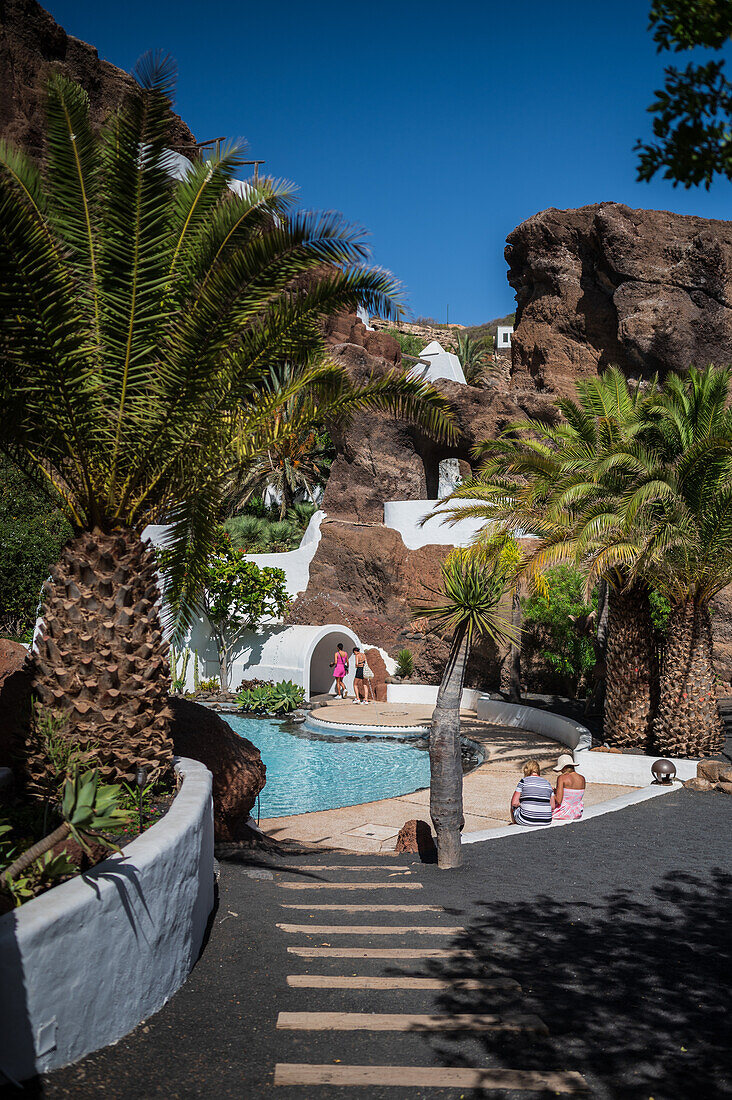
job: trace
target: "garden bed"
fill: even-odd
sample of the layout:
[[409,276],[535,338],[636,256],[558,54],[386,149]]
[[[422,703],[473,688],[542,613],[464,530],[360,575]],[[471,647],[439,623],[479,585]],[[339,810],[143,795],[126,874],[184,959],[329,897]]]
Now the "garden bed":
[[4,999],[4,1026],[0,1034],[0,1063],[5,1073],[18,1080],[74,1062],[90,1052],[122,1038],[142,1020],[158,1010],[184,982],[199,953],[213,901],[213,826],[210,772],[197,761],[181,758],[175,766],[183,781],[168,813],[118,853],[0,918],[0,982]]

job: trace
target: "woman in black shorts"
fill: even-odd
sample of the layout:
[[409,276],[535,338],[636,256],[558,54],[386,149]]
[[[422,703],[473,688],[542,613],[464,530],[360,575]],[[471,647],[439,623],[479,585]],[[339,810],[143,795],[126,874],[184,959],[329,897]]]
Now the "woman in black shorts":
[[[367,686],[364,677],[364,666],[366,663],[366,656],[360,651],[359,647],[353,647],[352,651],[355,665],[354,683],[355,705],[362,703],[366,704],[368,700]],[[363,698],[361,698],[361,692],[363,692]]]

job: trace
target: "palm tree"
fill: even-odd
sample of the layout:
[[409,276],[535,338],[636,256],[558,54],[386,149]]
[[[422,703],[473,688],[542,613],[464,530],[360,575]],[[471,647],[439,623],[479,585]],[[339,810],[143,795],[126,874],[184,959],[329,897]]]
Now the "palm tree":
[[462,366],[466,381],[469,385],[483,386],[494,371],[490,345],[486,339],[476,339],[465,333],[457,335],[457,354]]
[[[563,399],[556,403],[562,420],[527,419],[508,425],[498,440],[484,441],[475,452],[484,461],[478,476],[465,481],[449,498],[455,503],[447,512],[450,523],[465,518],[481,518],[498,533],[520,532],[537,540],[527,553],[520,570],[530,580],[554,563],[573,562],[588,570],[595,565],[592,584],[604,579],[610,588],[604,738],[615,746],[650,746],[657,695],[658,673],[648,588],[645,578],[637,577],[628,586],[627,551],[614,537],[621,524],[619,513],[624,494],[644,476],[648,458],[636,443],[646,423],[645,411],[655,396],[655,388],[630,387],[620,371],[611,369],[600,376],[578,384],[578,401]],[[620,463],[614,451],[622,444],[627,444],[626,460]]]
[[450,650],[439,689],[430,731],[430,811],[437,838],[438,864],[441,868],[459,867],[462,861],[460,833],[463,823],[462,790],[462,767],[460,741],[460,706],[466,668],[473,640],[485,635],[495,642],[515,640],[511,625],[496,609],[506,587],[506,567],[498,558],[489,569],[477,556],[456,549],[447,558],[442,571],[442,587],[436,604],[415,608],[415,615],[433,620],[436,624],[452,631]]
[[[366,252],[358,234],[334,214],[293,213],[293,188],[268,179],[232,192],[231,184],[241,155],[233,148],[213,162],[196,165],[178,182],[169,169],[169,108],[175,73],[168,59],[145,58],[137,68],[138,83],[98,137],[90,128],[87,97],[81,88],[55,74],[48,85],[48,157],[43,171],[6,143],[0,146],[0,447],[22,467],[33,470],[57,495],[76,532],[44,587],[43,624],[36,657],[35,688],[43,702],[68,714],[70,735],[94,752],[105,777],[130,778],[141,763],[158,773],[172,761],[168,703],[169,675],[161,627],[155,558],[140,534],[149,522],[169,522],[169,591],[173,613],[191,616],[236,460],[231,438],[248,433],[264,450],[274,415],[299,389],[310,388],[347,401],[352,388],[343,372],[327,361],[321,327],[327,314],[359,306],[394,317],[398,303],[396,284],[388,273],[363,266]],[[438,434],[450,433],[449,405],[434,389],[395,375],[370,384],[367,402],[413,417]],[[261,391],[274,365],[291,360],[301,365],[296,381],[278,395]],[[29,760],[30,773],[44,773],[44,759]]]
[[649,464],[645,479],[625,501],[622,516],[625,544],[632,549],[632,577],[650,578],[672,604],[661,676],[660,697],[654,731],[658,750],[671,755],[696,756],[716,753],[724,746],[724,733],[717,706],[709,600],[732,581],[732,414],[728,408],[732,375],[730,370],[710,367],[702,371],[691,368],[687,377],[671,375],[649,410],[650,423],[647,432],[655,462]]

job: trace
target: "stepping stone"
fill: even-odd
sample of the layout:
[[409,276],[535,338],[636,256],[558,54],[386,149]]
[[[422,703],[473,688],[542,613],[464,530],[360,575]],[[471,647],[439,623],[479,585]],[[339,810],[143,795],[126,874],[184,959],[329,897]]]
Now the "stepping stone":
[[364,1066],[350,1065],[279,1063],[275,1066],[274,1084],[285,1086],[301,1085],[380,1086],[486,1090],[511,1090],[566,1094],[587,1093],[588,1087],[583,1077],[577,1072],[545,1072],[525,1070],[375,1065]]
[[341,890],[367,890],[400,889],[417,890],[423,888],[422,883],[386,882],[323,882],[301,883],[279,882],[278,886],[283,889],[295,890],[316,889]]
[[283,868],[279,869],[281,873],[297,873],[300,871],[306,871],[325,872],[333,870],[346,870],[350,871],[373,870],[377,870],[395,874],[408,875],[412,874],[412,870],[407,868],[403,868],[393,865],[373,865],[361,864],[351,865],[319,864],[317,865],[299,865],[295,868]]
[[459,1031],[529,1031],[548,1036],[548,1028],[537,1016],[529,1014],[517,1014],[508,1016],[464,1013],[449,1015],[402,1013],[300,1012],[279,1012],[276,1029],[295,1030],[355,1031],[434,1032]]
[[362,948],[344,947],[340,948],[326,947],[287,947],[287,952],[296,956],[306,958],[368,958],[398,960],[405,960],[431,958],[474,958],[472,951],[431,948]]
[[278,923],[277,928],[289,933],[327,935],[336,935],[349,934],[369,936],[386,935],[457,935],[465,932],[464,927],[414,926],[393,926],[347,925],[341,926],[319,925],[305,925]]
[[402,989],[419,990],[471,990],[487,992],[508,992],[519,994],[523,991],[519,982],[509,978],[477,979],[456,977],[447,979],[416,977],[352,975],[287,975],[287,985],[296,988],[342,989],[357,990],[398,990]]
[[345,904],[329,903],[311,904],[281,903],[280,908],[296,910],[317,911],[373,912],[444,912],[443,907],[438,905],[421,904]]

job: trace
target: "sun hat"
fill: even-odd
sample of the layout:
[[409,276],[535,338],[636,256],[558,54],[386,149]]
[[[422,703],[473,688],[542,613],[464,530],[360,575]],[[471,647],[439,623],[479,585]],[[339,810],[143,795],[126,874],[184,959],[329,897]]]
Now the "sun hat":
[[556,767],[552,770],[556,772],[561,772],[564,767],[570,766],[574,767],[575,763],[573,758],[570,754],[564,753],[559,756]]

